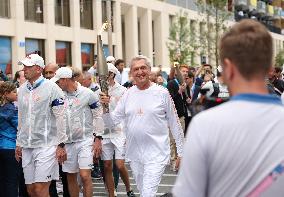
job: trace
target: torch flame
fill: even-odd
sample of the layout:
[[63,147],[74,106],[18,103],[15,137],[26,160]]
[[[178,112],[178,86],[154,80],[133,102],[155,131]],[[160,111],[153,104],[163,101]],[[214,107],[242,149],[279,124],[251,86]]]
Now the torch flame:
[[110,23],[106,21],[105,24],[104,22],[100,30],[98,35],[102,35],[103,31],[105,31],[111,24]]

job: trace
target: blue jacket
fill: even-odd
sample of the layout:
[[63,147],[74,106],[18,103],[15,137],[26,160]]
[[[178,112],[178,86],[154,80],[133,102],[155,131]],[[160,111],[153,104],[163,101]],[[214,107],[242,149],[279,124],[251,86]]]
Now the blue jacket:
[[16,145],[16,139],[18,123],[18,110],[16,106],[12,103],[8,103],[3,106],[0,107],[0,149],[15,149]]

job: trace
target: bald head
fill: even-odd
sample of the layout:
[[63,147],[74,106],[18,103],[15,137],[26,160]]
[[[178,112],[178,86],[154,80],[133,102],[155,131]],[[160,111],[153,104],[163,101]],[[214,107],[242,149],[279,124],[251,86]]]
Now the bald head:
[[55,76],[55,72],[59,69],[59,66],[57,64],[53,63],[49,63],[45,68],[43,72],[44,76],[46,79],[50,79]]

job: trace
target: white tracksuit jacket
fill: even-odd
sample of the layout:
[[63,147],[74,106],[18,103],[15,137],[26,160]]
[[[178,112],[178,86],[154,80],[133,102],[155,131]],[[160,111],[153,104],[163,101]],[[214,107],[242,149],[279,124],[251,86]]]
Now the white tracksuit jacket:
[[41,76],[32,85],[27,81],[19,88],[18,97],[18,111],[19,115],[18,120],[18,131],[16,145],[25,148],[36,148],[57,145],[67,140],[65,124],[65,112],[63,98],[64,100],[64,95],[61,89],[54,83],[46,79]]
[[76,91],[72,93],[65,92],[65,103],[67,118],[67,124],[66,131],[68,138],[66,143],[77,142],[93,138],[93,133],[102,133],[104,126],[103,121],[101,116],[102,114],[102,108],[100,104],[98,95],[91,90],[87,88],[82,86],[78,83],[78,87]]

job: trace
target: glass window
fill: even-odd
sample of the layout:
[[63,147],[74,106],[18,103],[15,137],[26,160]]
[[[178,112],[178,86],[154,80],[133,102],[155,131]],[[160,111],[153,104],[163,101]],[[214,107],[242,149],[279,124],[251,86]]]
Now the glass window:
[[61,66],[64,66],[71,65],[71,43],[69,42],[56,41],[56,63]]
[[25,20],[39,23],[43,23],[43,4],[42,0],[25,0],[24,3]]
[[11,50],[12,52],[11,43],[11,38],[9,37],[4,37],[0,36],[0,70],[6,74],[12,74],[12,55]]
[[187,8],[193,10],[197,11],[197,7],[196,2],[195,0],[187,0]]
[[68,26],[70,26],[70,7],[69,0],[55,0],[55,23],[59,25]]
[[44,40],[36,39],[32,39],[28,38],[26,39],[25,40],[25,50],[26,56],[30,54],[34,54],[34,53],[38,54],[44,58],[42,59],[45,59],[44,48]]
[[93,29],[93,10],[92,1],[90,0],[80,0],[80,22],[81,28],[89,29]]
[[[106,1],[108,0],[104,0],[103,2],[102,0],[102,23],[106,22],[107,20],[107,6]],[[111,18],[112,32],[114,29],[113,17],[114,13],[114,3],[115,2],[111,1]]]
[[177,0],[177,5],[181,7],[186,8],[187,4],[186,0]]
[[167,0],[165,1],[171,4],[176,5],[177,4],[177,0]]
[[[109,50],[108,45],[103,44],[103,50],[105,57],[110,56],[110,54]],[[112,49],[113,47],[113,55],[111,55],[115,57],[115,45],[113,45]]]
[[0,0],[0,17],[6,18],[10,18],[10,0]]
[[83,71],[85,67],[91,67],[94,63],[94,46],[95,45],[91,44],[82,43],[81,46],[81,56]]

